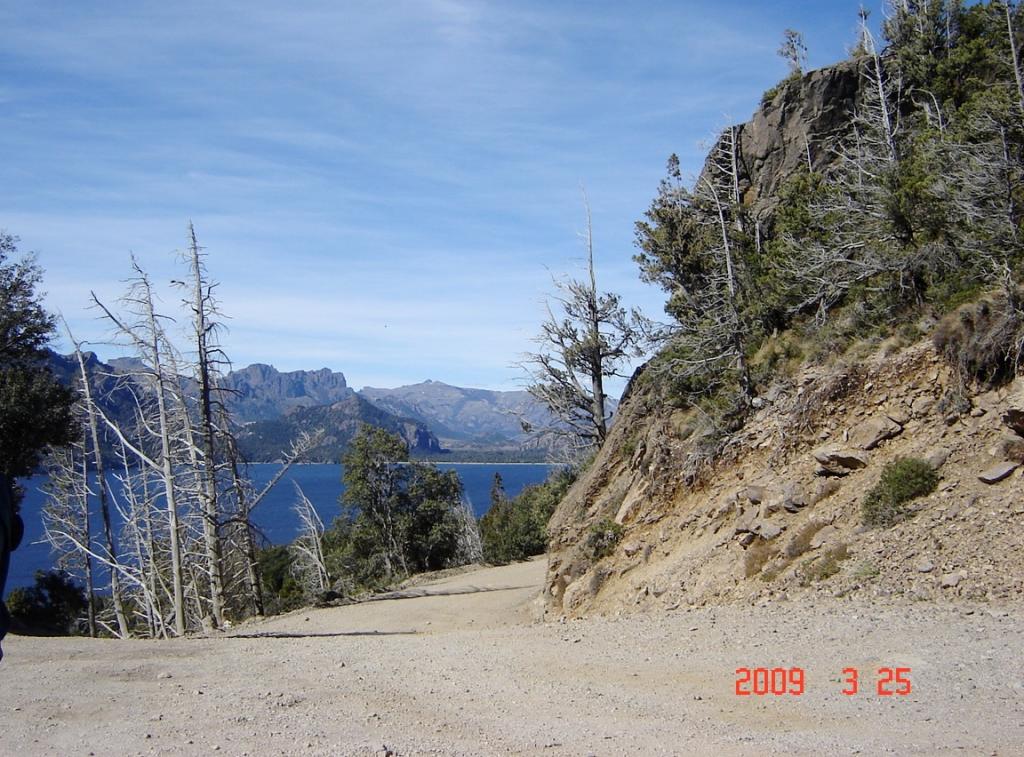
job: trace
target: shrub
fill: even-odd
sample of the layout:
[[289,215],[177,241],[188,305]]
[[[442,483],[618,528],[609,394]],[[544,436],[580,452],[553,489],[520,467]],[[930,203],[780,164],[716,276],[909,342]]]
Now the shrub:
[[878,567],[872,563],[866,561],[858,564],[853,573],[853,578],[860,580],[869,580],[877,577],[880,575],[880,571]]
[[933,338],[935,347],[959,373],[962,379],[976,381],[984,385],[998,385],[1012,379],[1020,365],[1022,348],[1024,344],[1024,324],[1021,313],[1001,294],[961,307],[941,321]]
[[79,620],[87,608],[88,604],[84,587],[74,581],[69,574],[59,571],[36,571],[34,578],[34,585],[29,588],[17,588],[11,591],[7,603],[10,614],[23,628],[33,632],[45,634],[69,635],[81,632]]
[[608,517],[591,526],[586,541],[586,550],[593,560],[599,560],[611,554],[623,535],[623,527]]
[[638,445],[639,437],[639,433],[633,433],[623,441],[620,448],[622,458],[627,461],[631,461],[636,451]]
[[787,545],[785,549],[785,556],[790,559],[798,557],[808,551],[813,538],[826,524],[825,522],[813,520],[805,524],[794,536]]
[[503,496],[492,496],[492,506],[480,520],[479,524],[485,562],[495,564],[504,564],[525,559],[543,553],[547,547],[547,525],[555,509],[575,479],[575,475],[570,469],[558,469],[544,483],[527,487],[515,498],[509,500]]
[[865,524],[871,526],[890,526],[902,520],[907,514],[906,504],[917,498],[931,493],[937,487],[939,476],[925,461],[915,458],[900,458],[884,466],[878,484],[867,493],[862,504],[862,514]]
[[840,563],[849,557],[848,546],[842,543],[826,551],[818,559],[806,561],[802,573],[802,585],[806,586],[811,583],[828,579],[840,571]]
[[264,601],[264,612],[268,615],[273,615],[299,608],[305,604],[305,596],[303,590],[294,577],[292,569],[292,556],[287,546],[269,546],[258,553],[258,563]]
[[775,551],[770,547],[769,542],[764,539],[759,537],[748,547],[744,555],[744,577],[750,578],[760,573],[764,565],[775,555]]

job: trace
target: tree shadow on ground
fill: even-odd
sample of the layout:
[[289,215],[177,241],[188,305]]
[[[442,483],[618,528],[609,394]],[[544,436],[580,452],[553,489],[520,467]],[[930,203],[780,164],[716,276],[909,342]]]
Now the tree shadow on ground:
[[420,632],[415,630],[399,631],[382,631],[373,630],[369,631],[327,632],[299,632],[277,631],[242,633],[221,637],[227,639],[261,639],[265,638],[278,639],[345,637],[376,636],[416,635]]
[[370,602],[438,596],[452,596],[491,592],[513,591],[534,588],[531,584],[521,586],[483,587],[471,586],[464,588],[437,589],[421,588],[413,588],[388,592],[360,599],[355,602],[360,604]]

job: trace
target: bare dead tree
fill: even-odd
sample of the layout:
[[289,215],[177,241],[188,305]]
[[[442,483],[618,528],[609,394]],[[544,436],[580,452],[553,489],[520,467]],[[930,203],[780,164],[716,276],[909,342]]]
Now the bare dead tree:
[[297,499],[293,509],[299,520],[299,537],[293,541],[290,550],[294,556],[293,567],[294,574],[308,596],[320,594],[329,588],[329,578],[324,555],[323,546],[324,525],[316,510],[299,485],[294,483]]
[[163,488],[170,543],[175,633],[180,636],[186,632],[184,577],[180,539],[178,492],[172,454],[171,381],[164,364],[166,351],[170,349],[161,322],[164,318],[155,309],[152,287],[148,276],[133,258],[132,265],[135,274],[128,293],[123,301],[137,319],[134,323],[125,322],[112,312],[92,293],[93,301],[116,327],[120,335],[128,339],[136,349],[146,367],[144,372],[149,381],[156,400],[156,428],[152,429],[159,441],[159,451],[156,459],[132,444],[117,425],[104,416],[104,421],[125,447],[131,450],[141,464],[146,465],[160,477]]
[[79,545],[91,545],[92,532],[89,508],[89,490],[87,456],[84,437],[65,447],[51,450],[47,460],[47,500],[42,511],[44,538],[57,556],[56,567],[73,575],[81,575],[84,581],[87,601],[87,630],[90,637],[97,636],[97,617],[93,557],[89,550],[80,550]]
[[226,361],[224,355],[217,343],[217,304],[213,295],[216,284],[209,281],[204,260],[205,255],[198,243],[194,227],[190,221],[188,229],[189,241],[187,259],[191,276],[190,288],[191,298],[185,302],[192,315],[192,335],[195,352],[195,373],[198,397],[198,417],[197,432],[200,444],[201,459],[193,462],[201,476],[202,486],[199,493],[202,501],[203,525],[207,570],[209,575],[211,611],[214,624],[220,628],[224,623],[224,586],[222,572],[222,550],[219,529],[217,467],[217,432],[214,421],[214,409],[217,402],[216,376],[219,364]]
[[599,292],[596,281],[591,212],[584,195],[587,223],[584,239],[587,251],[587,275],[585,279],[570,279],[554,282],[559,293],[546,302],[547,316],[535,341],[540,347],[539,352],[526,355],[522,365],[529,379],[527,391],[550,409],[557,423],[543,432],[577,440],[582,449],[599,446],[607,436],[610,417],[604,386],[605,378],[622,375],[620,369],[627,358],[641,355],[641,334],[636,315],[627,314],[617,294]]
[[789,65],[791,74],[800,75],[806,66],[808,51],[802,34],[792,29],[785,29],[783,40],[777,52]]
[[1017,47],[1013,15],[1010,0],[1005,0],[1004,5],[1005,16],[1007,25],[1007,32],[1011,55],[1011,65],[1014,75],[1017,93],[1018,103],[1020,109],[1021,117],[1024,118],[1024,74],[1022,74],[1021,63]]
[[[88,435],[87,439],[92,452],[92,461],[96,474],[96,487],[99,499],[104,541],[108,559],[113,565],[118,563],[118,549],[111,522],[110,509],[110,500],[105,463],[103,457],[97,409],[93,399],[92,388],[80,342],[75,340],[66,322],[63,323],[70,342],[74,345],[76,358],[79,368],[79,385],[82,401],[82,410],[85,420],[85,427]],[[121,587],[121,578],[119,570],[113,568],[110,572],[110,588],[119,638],[128,638],[130,634]]]
[[483,562],[483,553],[482,540],[478,523],[467,498],[463,496],[460,505],[454,509],[454,515],[458,524],[458,541],[454,561],[455,565],[465,565]]

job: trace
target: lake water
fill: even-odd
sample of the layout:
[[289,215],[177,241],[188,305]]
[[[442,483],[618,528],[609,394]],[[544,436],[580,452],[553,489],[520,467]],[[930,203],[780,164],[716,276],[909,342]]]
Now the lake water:
[[[254,522],[271,544],[285,544],[293,540],[297,534],[298,523],[292,508],[296,498],[293,482],[297,483],[316,508],[324,523],[329,525],[340,513],[339,498],[343,491],[341,464],[311,464],[294,466],[253,512]],[[36,570],[46,570],[52,568],[52,556],[48,545],[40,542],[42,535],[41,510],[46,498],[41,489],[47,480],[43,475],[19,482],[26,488],[26,496],[22,504],[22,513],[26,526],[25,540],[17,551],[13,553],[7,589],[32,585]],[[526,486],[544,481],[552,467],[548,465],[498,464],[437,464],[442,470],[456,470],[463,483],[464,491],[478,518],[488,510],[490,491],[495,473],[501,473],[507,495],[515,496]],[[249,468],[250,476],[259,491],[281,466],[273,464],[251,464]],[[98,513],[92,522],[99,525]]]

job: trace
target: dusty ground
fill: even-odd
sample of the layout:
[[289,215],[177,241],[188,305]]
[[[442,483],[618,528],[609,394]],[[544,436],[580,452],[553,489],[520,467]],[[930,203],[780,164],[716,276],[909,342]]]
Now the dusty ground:
[[[659,615],[533,624],[530,607],[545,574],[543,561],[502,568],[480,570],[411,589],[408,596],[341,608],[301,612],[236,629],[231,636],[162,642],[10,637],[0,669],[0,753],[15,755],[202,754],[385,754],[506,754],[580,755],[653,754],[1024,754],[1024,606],[897,604],[882,605],[833,599],[673,611]],[[735,696],[736,667],[804,667],[808,688],[803,696]],[[908,697],[879,697],[875,691],[875,671],[882,666],[910,666],[913,691]],[[841,670],[852,665],[862,672],[862,693],[844,697]]]

